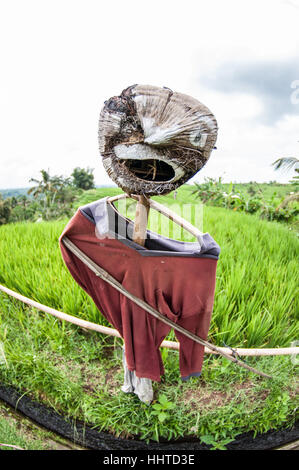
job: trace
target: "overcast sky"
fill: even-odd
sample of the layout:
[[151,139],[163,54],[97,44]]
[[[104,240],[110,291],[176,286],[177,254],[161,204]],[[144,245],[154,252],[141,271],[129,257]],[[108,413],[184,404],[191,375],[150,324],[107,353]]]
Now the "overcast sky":
[[28,187],[30,177],[39,177],[39,169],[50,169],[50,174],[69,175],[76,166],[93,168],[97,185],[112,183],[102,166],[98,150],[97,131],[99,114],[104,101],[134,83],[165,86],[194,97],[208,106],[215,115],[219,125],[217,148],[204,168],[193,178],[201,182],[205,176],[216,177],[222,176],[225,181],[288,181],[292,175],[272,171],[271,163],[280,156],[299,156],[299,0],[218,0],[154,0],[146,1],[125,0],[0,0],[0,188]]

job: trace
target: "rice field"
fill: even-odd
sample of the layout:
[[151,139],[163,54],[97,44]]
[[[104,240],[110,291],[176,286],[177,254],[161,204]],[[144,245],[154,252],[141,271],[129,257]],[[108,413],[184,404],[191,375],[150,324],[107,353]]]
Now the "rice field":
[[[201,381],[193,379],[187,383],[180,382],[177,352],[161,349],[166,374],[161,383],[154,383],[155,403],[172,404],[171,413],[164,409],[165,421],[160,421],[153,407],[140,403],[137,397],[124,394],[120,389],[123,376],[121,360],[121,340],[82,330],[22,304],[0,293],[0,343],[2,350],[0,357],[0,381],[13,385],[71,418],[79,418],[101,430],[126,437],[137,436],[146,440],[172,439],[188,435],[213,442],[214,447],[224,446],[242,432],[264,433],[268,430],[292,425],[296,417],[296,361],[288,357],[271,357],[247,360],[255,367],[274,376],[272,381],[262,379],[222,358],[205,357]],[[222,248],[218,263],[214,310],[208,339],[218,346],[228,345],[232,347],[287,347],[298,338],[298,261],[299,243],[295,233],[282,224],[261,221],[257,217],[213,207],[204,207],[199,210],[199,221],[202,231],[210,233]],[[0,283],[30,298],[54,308],[90,321],[110,326],[84,291],[76,284],[63,263],[57,240],[68,220],[49,222],[13,224],[0,226]],[[197,222],[197,212],[185,206],[190,202],[190,194],[182,187],[175,201],[172,196],[162,198],[164,202],[193,223]],[[151,216],[150,229],[178,239],[190,241],[190,236],[166,221],[164,217]],[[85,193],[77,205],[81,205],[111,193],[111,188]],[[134,215],[134,206],[126,208],[128,217]],[[167,339],[175,339],[172,332]]]
[[[282,225],[259,220],[253,216],[231,212],[224,209],[212,207],[203,207],[201,217],[203,231],[210,233],[221,247],[221,252],[218,264],[214,307],[210,335],[210,339],[220,346],[224,343],[236,347],[279,347],[287,346],[298,337],[298,265],[299,243],[295,234]],[[58,238],[67,222],[67,221],[13,224],[0,227],[0,283],[34,300],[73,315],[79,316],[90,321],[108,324],[89,298],[75,282],[63,264],[58,244]],[[163,216],[158,217],[153,214],[149,224],[150,229],[174,238],[190,241],[191,237]],[[180,201],[171,202],[173,209],[179,211],[181,207],[187,207]],[[195,212],[190,211],[183,215],[194,223]],[[127,214],[134,215],[134,209],[130,205]]]

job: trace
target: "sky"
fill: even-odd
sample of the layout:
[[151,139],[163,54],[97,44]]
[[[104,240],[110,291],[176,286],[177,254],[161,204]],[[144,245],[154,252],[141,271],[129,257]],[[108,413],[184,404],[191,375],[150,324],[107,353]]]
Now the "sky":
[[30,178],[39,178],[41,169],[49,169],[50,174],[69,176],[75,167],[93,168],[96,185],[108,185],[113,183],[104,170],[98,148],[98,117],[104,101],[133,84],[147,84],[166,87],[192,96],[206,105],[214,114],[220,126],[216,147],[206,165],[191,181],[203,182],[205,177],[222,178],[227,182],[272,181],[287,182],[294,174],[274,171],[271,163],[279,157],[299,156],[299,0],[208,0],[152,0],[147,2],[142,0],[0,0],[0,189],[28,187]]

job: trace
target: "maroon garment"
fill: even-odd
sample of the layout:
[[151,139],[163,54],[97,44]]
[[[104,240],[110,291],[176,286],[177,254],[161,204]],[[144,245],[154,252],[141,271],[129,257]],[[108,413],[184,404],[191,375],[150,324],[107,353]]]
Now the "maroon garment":
[[[147,303],[174,322],[204,339],[207,338],[213,306],[216,270],[219,248],[209,234],[205,234],[202,249],[198,243],[185,243],[166,238],[149,231],[145,247],[141,247],[132,241],[129,234],[133,224],[120,216],[106,198],[79,209],[66,226],[59,240],[63,259],[72,276],[77,282],[92,298],[98,308],[108,321],[117,329],[124,340],[126,359],[129,370],[136,372],[137,377],[159,381],[164,370],[159,347],[171,328],[152,316],[96,275],[62,244],[62,238],[65,234],[77,247],[122,284],[124,288]],[[193,375],[200,375],[204,352],[204,347],[178,332],[174,332],[180,344],[179,362],[181,375],[184,380]],[[125,227],[125,236],[120,236],[121,226]]]

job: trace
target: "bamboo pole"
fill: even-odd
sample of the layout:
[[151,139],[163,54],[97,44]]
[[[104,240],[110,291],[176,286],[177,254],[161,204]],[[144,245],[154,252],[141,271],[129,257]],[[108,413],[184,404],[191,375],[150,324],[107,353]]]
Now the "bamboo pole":
[[133,238],[134,242],[140,244],[138,245],[144,246],[145,244],[147,225],[150,206],[149,201],[145,196],[139,196],[137,202],[134,225]]
[[[61,320],[66,321],[86,329],[96,331],[100,333],[121,338],[121,336],[117,330],[112,328],[90,322],[79,318],[54,309],[26,297],[0,284],[0,290],[10,296],[28,305],[53,316]],[[265,356],[288,355],[294,355],[299,354],[299,347],[277,348],[265,348],[261,349],[255,348],[250,349],[242,348],[232,348],[218,347],[218,350],[226,353],[232,355],[234,350],[239,356]],[[179,343],[176,341],[169,341],[165,340],[161,343],[161,347],[178,351],[179,349]],[[205,347],[205,353],[208,354],[219,354],[208,347]]]

